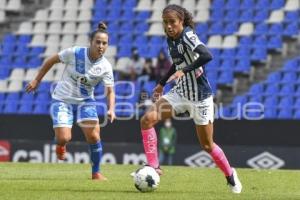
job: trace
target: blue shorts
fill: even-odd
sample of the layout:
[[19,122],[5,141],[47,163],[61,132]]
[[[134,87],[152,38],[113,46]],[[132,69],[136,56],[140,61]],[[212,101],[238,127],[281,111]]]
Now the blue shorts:
[[70,104],[60,101],[55,100],[51,103],[50,112],[53,123],[53,128],[60,127],[69,127],[71,128],[73,124],[75,116],[76,116],[77,121],[75,122],[79,123],[85,121],[96,121],[100,120],[98,118],[96,106],[95,102],[87,102],[79,105],[75,104]]

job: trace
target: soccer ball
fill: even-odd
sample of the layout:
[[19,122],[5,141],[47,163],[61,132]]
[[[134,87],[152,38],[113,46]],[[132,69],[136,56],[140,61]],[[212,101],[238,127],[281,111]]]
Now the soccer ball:
[[154,168],[149,166],[144,166],[140,168],[133,174],[134,184],[137,189],[142,192],[151,192],[155,190],[158,186],[160,181],[160,177]]

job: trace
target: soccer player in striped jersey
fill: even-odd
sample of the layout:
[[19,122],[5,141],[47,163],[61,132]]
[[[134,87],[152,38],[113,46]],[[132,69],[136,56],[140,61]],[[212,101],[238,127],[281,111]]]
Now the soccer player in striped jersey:
[[206,47],[199,39],[193,30],[194,24],[191,14],[183,7],[176,5],[168,5],[162,12],[163,25],[167,38],[168,47],[173,63],[171,68],[164,78],[161,79],[159,83],[154,89],[154,95],[158,96],[162,95],[164,85],[169,81],[176,80],[176,84],[171,90],[156,101],[144,115],[141,119],[141,129],[145,153],[147,158],[148,165],[156,168],[158,173],[162,175],[162,171],[159,167],[157,148],[157,136],[153,125],[160,121],[172,117],[174,113],[181,113],[188,112],[193,119],[196,126],[196,130],[199,141],[203,149],[209,153],[216,164],[223,172],[227,180],[228,185],[233,193],[240,193],[243,188],[237,176],[235,169],[231,167],[223,151],[213,140],[213,134],[214,106],[212,94],[212,90],[205,74],[205,64],[211,60],[212,56]]
[[71,130],[74,118],[77,118],[76,121],[81,128],[90,147],[90,156],[92,164],[92,179],[99,180],[106,180],[106,177],[101,174],[100,169],[100,163],[102,155],[102,144],[100,138],[100,127],[97,114],[96,103],[94,96],[94,90],[95,86],[102,82],[105,84],[108,107],[107,114],[111,122],[115,119],[115,94],[113,89],[114,81],[112,67],[108,60],[103,56],[108,46],[108,35],[106,23],[100,22],[98,25],[98,29],[92,32],[90,38],[90,47],[82,47],[76,46],[63,50],[47,59],[44,63],[36,77],[26,87],[26,91],[29,92],[36,90],[41,80],[54,64],[61,62],[66,65],[64,72],[61,79],[56,86],[52,94],[52,102],[50,111],[53,122],[53,126],[57,143],[56,150],[57,158],[64,161],[66,154],[66,145],[71,139]]

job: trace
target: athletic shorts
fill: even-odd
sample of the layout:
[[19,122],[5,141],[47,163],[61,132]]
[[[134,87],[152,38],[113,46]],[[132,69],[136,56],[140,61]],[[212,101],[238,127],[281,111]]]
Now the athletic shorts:
[[76,105],[78,104],[70,104],[60,101],[54,100],[51,104],[50,112],[53,123],[53,128],[60,127],[72,127],[75,118],[77,123],[79,123],[85,121],[99,121],[96,107],[95,102],[87,102],[82,104]]
[[188,112],[193,119],[196,125],[206,125],[210,123],[213,123],[214,119],[214,106],[213,97],[211,96],[201,101],[191,101],[181,96],[175,91],[171,91],[161,97],[168,101],[177,114]]

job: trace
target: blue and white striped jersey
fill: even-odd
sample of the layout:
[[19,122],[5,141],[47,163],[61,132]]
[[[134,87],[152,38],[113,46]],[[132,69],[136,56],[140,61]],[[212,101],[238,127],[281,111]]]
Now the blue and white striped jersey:
[[[168,46],[169,52],[173,62],[176,66],[176,70],[180,70],[184,68],[188,65],[194,62],[200,55],[194,51],[198,45],[205,45],[200,41],[198,37],[190,27],[185,27],[179,38],[174,40],[170,38],[167,39]],[[199,101],[207,98],[212,95],[212,90],[205,74],[205,68],[202,66],[200,66],[194,70],[188,72],[176,82],[176,84],[173,89],[182,96],[187,99],[193,101]]]
[[94,100],[94,87],[99,83],[103,81],[104,85],[110,87],[114,86],[114,80],[112,67],[108,60],[103,56],[94,62],[91,61],[88,54],[89,48],[85,47],[80,47],[77,46],[63,50],[58,54],[61,61],[66,64],[64,72],[61,79],[56,86],[52,94],[52,98],[54,99],[63,101],[67,103],[78,104],[87,101]]

